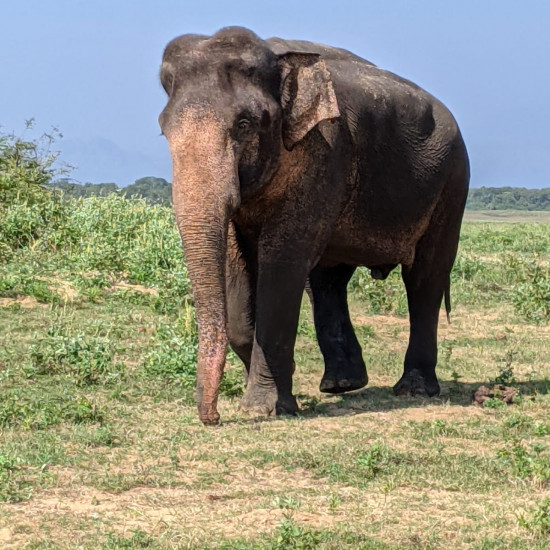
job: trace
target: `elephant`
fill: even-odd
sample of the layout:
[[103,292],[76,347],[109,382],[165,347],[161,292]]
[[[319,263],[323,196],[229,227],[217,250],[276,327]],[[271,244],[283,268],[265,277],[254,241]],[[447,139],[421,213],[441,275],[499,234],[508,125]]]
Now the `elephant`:
[[469,160],[463,139],[454,117],[441,102],[416,85],[345,50],[309,42],[273,38],[265,40],[246,28],[226,27],[211,36],[185,34],[167,43],[159,76],[168,100],[158,120],[169,147],[173,166],[173,204],[193,291],[198,327],[197,384],[196,391],[199,419],[206,425],[219,423],[217,400],[229,344],[246,365],[247,381],[241,407],[264,414],[296,414],[298,407],[292,388],[295,343],[303,289],[309,279],[318,342],[326,365],[320,390],[335,394],[364,387],[368,380],[362,351],[351,324],[347,300],[347,284],[358,265],[368,267],[375,278],[384,278],[399,264],[407,295],[410,330],[403,375],[394,387],[395,395],[438,395],[440,388],[436,374],[438,317],[444,295],[448,310],[449,286],[469,184]]

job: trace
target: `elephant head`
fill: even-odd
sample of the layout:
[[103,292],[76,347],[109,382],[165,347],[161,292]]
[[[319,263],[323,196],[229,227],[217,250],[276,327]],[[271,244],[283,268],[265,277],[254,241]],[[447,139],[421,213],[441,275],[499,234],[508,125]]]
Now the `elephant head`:
[[226,330],[225,265],[228,224],[235,212],[270,185],[278,169],[283,149],[290,151],[321,121],[340,116],[328,69],[318,54],[288,52],[276,53],[252,32],[241,28],[226,28],[212,36],[184,35],[169,43],[164,53],[161,71],[161,83],[168,96],[168,102],[159,118],[161,128],[168,141],[173,163],[173,200],[176,218],[184,248],[194,296],[199,332],[197,375],[197,401],[200,419],[206,424],[218,422],[217,398],[225,361],[227,342]]

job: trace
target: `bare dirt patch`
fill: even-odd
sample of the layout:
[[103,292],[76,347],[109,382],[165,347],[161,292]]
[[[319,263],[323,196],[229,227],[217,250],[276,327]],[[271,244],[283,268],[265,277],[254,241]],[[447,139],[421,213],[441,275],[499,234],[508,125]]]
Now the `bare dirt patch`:
[[359,326],[399,327],[408,328],[408,319],[406,318],[392,316],[379,314],[380,315],[371,315],[357,314],[353,316],[353,324]]
[[69,283],[65,281],[60,280],[55,282],[55,284],[49,286],[49,289],[55,292],[65,301],[73,301],[77,298],[78,294],[78,290],[73,286]]
[[0,298],[0,308],[9,307],[13,306],[14,304],[18,304],[20,307],[28,309],[32,308],[41,307],[47,307],[47,304],[40,303],[36,298],[27,296],[21,296],[23,297],[11,298]]
[[[268,494],[288,491],[293,493],[297,491],[310,493],[320,487],[320,482],[301,469],[294,472],[288,472],[279,467],[263,470],[243,469],[243,463],[233,463],[235,470],[226,484],[203,489],[184,487],[139,487],[117,494],[82,486],[73,489],[61,488],[46,491],[31,501],[9,506],[9,526],[24,526],[32,532],[24,535],[14,534],[13,529],[0,523],[0,541],[20,544],[39,533],[41,521],[47,518],[51,525],[59,525],[103,521],[122,535],[138,528],[150,533],[160,528],[179,531],[183,528],[199,532],[207,526],[208,530],[228,537],[247,536],[256,537],[259,533],[272,530],[279,524],[286,511]],[[305,524],[320,527],[332,525],[335,519],[326,515],[295,510],[295,520]],[[70,539],[70,531],[61,530],[55,535],[58,542],[65,541],[64,532]],[[26,521],[32,517],[33,522]]]
[[155,289],[146,287],[142,285],[136,284],[132,284],[122,281],[115,284],[111,287],[111,290],[123,290],[139,292],[139,293],[152,295],[154,296],[158,295],[158,291]]

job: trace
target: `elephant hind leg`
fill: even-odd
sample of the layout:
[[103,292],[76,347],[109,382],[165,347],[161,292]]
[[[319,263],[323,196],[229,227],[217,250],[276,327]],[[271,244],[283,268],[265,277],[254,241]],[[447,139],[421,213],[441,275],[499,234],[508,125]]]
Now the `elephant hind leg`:
[[402,267],[402,276],[406,287],[409,311],[410,329],[409,343],[405,358],[403,375],[394,388],[395,395],[421,395],[434,396],[439,394],[440,388],[436,374],[437,352],[437,332],[441,303],[445,293],[448,292],[450,275],[457,251],[463,208],[466,198],[467,186],[460,185],[460,180],[456,180],[444,193],[432,216],[429,226],[417,246],[413,265]]
[[316,266],[309,277],[314,314],[314,319],[318,342],[325,361],[325,372],[320,385],[320,391],[327,393],[341,393],[361,388],[367,384],[368,380],[365,364],[362,355],[361,347],[355,335],[349,314],[347,299],[347,285],[355,270],[355,266],[341,264],[333,267]]
[[443,275],[426,274],[428,266],[414,265],[409,269],[403,267],[403,277],[406,287],[409,310],[410,328],[409,343],[405,357],[403,375],[394,388],[394,394],[399,395],[424,395],[430,396],[439,395],[440,387],[436,376],[437,350],[437,330],[440,307],[446,283]]

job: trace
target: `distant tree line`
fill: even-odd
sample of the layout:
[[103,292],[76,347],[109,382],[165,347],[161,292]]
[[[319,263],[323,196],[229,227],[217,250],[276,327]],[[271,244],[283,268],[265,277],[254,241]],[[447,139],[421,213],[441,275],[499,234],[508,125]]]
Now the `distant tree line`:
[[105,196],[112,193],[116,193],[128,197],[136,197],[143,198],[152,203],[171,206],[172,202],[171,191],[171,184],[162,178],[154,177],[144,177],[135,181],[134,183],[123,188],[119,188],[116,183],[102,183],[96,184],[90,183],[80,184],[74,183],[66,179],[58,180],[51,185],[54,187],[63,190],[65,194],[76,198],[92,196]]
[[[466,208],[472,210],[530,210],[539,211],[543,210],[550,211],[550,188],[540,189],[533,189],[506,187],[482,187],[470,189]],[[172,202],[171,189],[171,184],[162,178],[152,177],[144,177],[136,180],[134,184],[120,189],[115,183],[103,183],[97,184],[87,183],[83,185],[72,183],[68,180],[58,180],[53,186],[64,190],[65,193],[75,197],[84,197],[94,195],[105,195],[115,192],[128,197],[141,197],[152,203],[171,206]]]
[[536,189],[532,189],[508,187],[482,187],[480,188],[472,188],[469,193],[466,208],[472,210],[515,210],[550,211],[550,188]]

